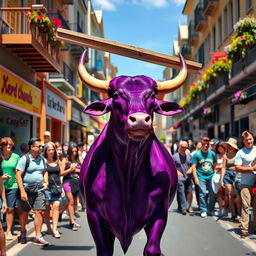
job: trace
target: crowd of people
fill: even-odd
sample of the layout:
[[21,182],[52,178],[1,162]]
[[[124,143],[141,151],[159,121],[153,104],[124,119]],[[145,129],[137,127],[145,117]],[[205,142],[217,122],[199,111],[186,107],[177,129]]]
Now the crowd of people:
[[23,244],[27,243],[27,233],[26,228],[30,214],[34,220],[34,229],[35,233],[34,244],[39,245],[49,245],[42,235],[42,226],[44,222],[47,228],[46,233],[58,239],[62,236],[58,230],[58,225],[62,220],[62,214],[66,211],[69,217],[69,224],[71,231],[77,231],[80,226],[75,220],[80,217],[78,205],[82,206],[80,210],[84,210],[84,206],[79,193],[79,175],[82,162],[87,152],[87,144],[77,144],[73,142],[61,144],[58,142],[51,142],[51,133],[45,130],[43,143],[39,138],[32,138],[26,143],[20,145],[21,155],[14,153],[15,143],[11,137],[5,137],[0,139],[0,183],[1,211],[4,216],[6,224],[6,232],[3,231],[2,220],[0,223],[0,248],[1,256],[6,256],[6,240],[13,240],[13,225],[15,216],[19,216],[20,234],[18,241]]
[[[29,214],[33,214],[35,235],[34,244],[39,245],[49,245],[42,235],[42,226],[44,222],[47,228],[46,233],[58,239],[62,236],[58,230],[58,225],[62,220],[62,214],[66,211],[68,212],[70,229],[75,232],[81,227],[76,221],[79,216],[79,203],[84,211],[84,206],[79,194],[79,176],[81,165],[88,149],[86,144],[66,143],[62,145],[58,142],[51,142],[51,132],[45,131],[43,143],[39,138],[31,138],[27,144],[20,145],[21,155],[14,153],[15,143],[9,136],[0,139],[0,186],[1,210],[4,215],[6,223],[6,233],[0,221],[0,250],[2,256],[6,255],[5,241],[14,239],[12,231],[15,215],[19,216],[20,231],[19,242],[23,244],[27,243],[27,235],[26,228]],[[199,141],[194,143],[190,140],[183,139],[170,147],[177,170],[178,179],[177,196],[178,210],[183,216],[196,210],[192,206],[194,190],[198,209],[202,218],[216,215],[221,218],[230,216],[230,220],[241,222],[241,239],[249,235],[250,206],[253,210],[253,228],[256,233],[256,184],[256,155],[255,136],[249,131],[244,131],[241,136],[241,146],[238,139],[230,138],[225,141],[204,137]],[[216,211],[216,203],[218,203],[218,211]]]
[[202,218],[209,216],[217,216],[224,219],[230,219],[230,221],[239,222],[241,227],[240,238],[246,238],[249,234],[250,210],[252,206],[253,216],[253,232],[256,233],[256,153],[255,138],[253,133],[249,131],[244,131],[241,135],[241,139],[229,138],[227,141],[223,141],[202,136],[201,141],[194,143],[190,140],[182,140],[177,144],[171,146],[174,161],[176,165],[178,178],[177,198],[178,210],[183,215],[193,212],[192,204],[193,198],[193,187],[194,187],[197,205],[197,210],[199,210]]

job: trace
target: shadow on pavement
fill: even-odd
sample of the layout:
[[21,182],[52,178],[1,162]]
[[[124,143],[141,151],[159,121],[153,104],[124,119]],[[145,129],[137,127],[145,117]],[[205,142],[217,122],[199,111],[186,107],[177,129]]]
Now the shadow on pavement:
[[62,245],[49,245],[47,246],[41,247],[42,250],[47,251],[63,251],[61,250],[68,251],[81,251],[85,250],[88,251],[93,249],[95,247],[93,246],[78,246]]

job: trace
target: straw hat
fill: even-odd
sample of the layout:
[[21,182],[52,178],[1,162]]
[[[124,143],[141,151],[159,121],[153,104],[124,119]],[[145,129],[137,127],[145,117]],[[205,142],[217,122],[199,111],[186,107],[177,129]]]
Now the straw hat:
[[239,150],[238,146],[237,145],[237,140],[233,138],[229,138],[227,142],[224,142],[220,144],[223,145],[226,149],[227,145],[229,145],[234,148],[234,149]]

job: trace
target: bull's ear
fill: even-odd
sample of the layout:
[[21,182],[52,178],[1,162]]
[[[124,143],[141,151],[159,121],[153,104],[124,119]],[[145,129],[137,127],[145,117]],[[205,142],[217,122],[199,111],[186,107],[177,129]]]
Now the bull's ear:
[[87,114],[92,115],[98,116],[103,115],[111,110],[112,100],[112,98],[109,98],[109,99],[98,101],[92,103],[86,107],[86,108],[82,111]]
[[174,102],[168,101],[164,101],[156,99],[155,100],[155,105],[154,112],[158,113],[159,114],[169,116],[177,114],[183,112],[184,109],[181,106]]

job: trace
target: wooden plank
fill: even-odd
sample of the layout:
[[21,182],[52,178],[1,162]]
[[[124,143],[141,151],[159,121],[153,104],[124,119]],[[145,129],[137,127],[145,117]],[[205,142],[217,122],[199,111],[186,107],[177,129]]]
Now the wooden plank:
[[[119,55],[136,59],[168,67],[179,69],[181,68],[180,61],[178,57],[171,56],[149,50],[129,45],[97,37],[60,28],[57,28],[57,38],[65,41],[72,44],[84,46],[92,48],[99,50],[105,51]],[[198,72],[202,65],[199,63],[188,60],[186,60],[188,71],[194,73]]]

